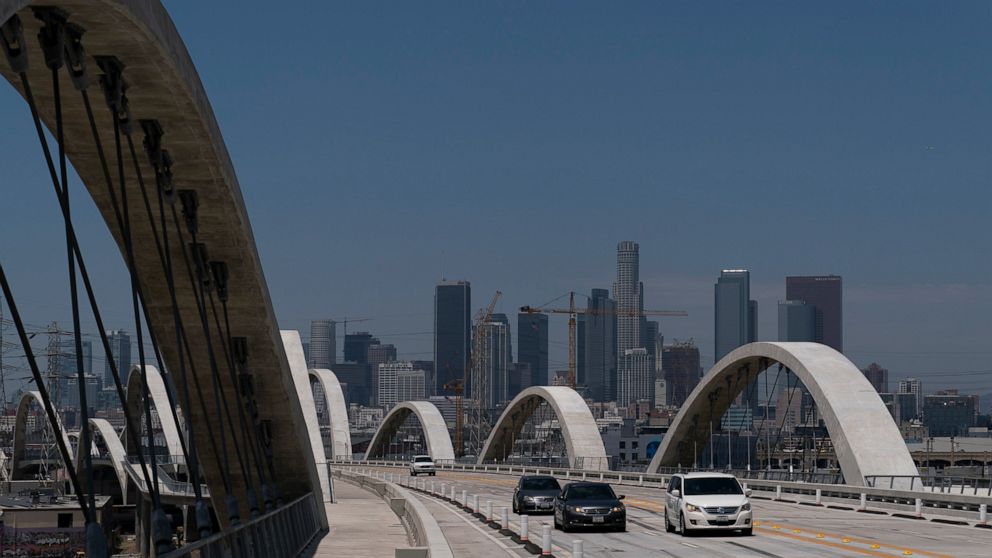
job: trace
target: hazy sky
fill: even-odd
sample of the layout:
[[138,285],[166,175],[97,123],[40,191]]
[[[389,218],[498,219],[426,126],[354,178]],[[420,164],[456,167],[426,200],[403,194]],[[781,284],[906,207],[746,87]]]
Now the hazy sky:
[[[639,241],[646,308],[689,310],[690,317],[662,320],[665,339],[695,338],[708,366],[713,358],[713,284],[721,268],[749,268],[759,308],[759,339],[776,339],[776,302],[784,298],[786,274],[836,273],[845,278],[845,349],[858,366],[876,360],[898,377],[918,375],[928,390],[956,386],[982,393],[992,390],[992,258],[989,250],[992,154],[992,5],[986,2],[716,2],[624,2],[310,2],[272,12],[270,2],[167,2],[205,84],[238,172],[281,327],[307,329],[310,318],[373,317],[348,329],[369,329],[409,358],[431,358],[433,285],[441,277],[472,280],[475,307],[485,305],[496,288],[505,294],[497,309],[512,315],[521,304],[540,304],[571,290],[612,287],[617,241]],[[61,227],[28,113],[11,88],[1,90],[0,257],[13,278],[29,322],[68,321]],[[88,201],[75,212],[111,325],[131,329],[122,259]],[[552,318],[552,368],[565,368],[565,318]]]

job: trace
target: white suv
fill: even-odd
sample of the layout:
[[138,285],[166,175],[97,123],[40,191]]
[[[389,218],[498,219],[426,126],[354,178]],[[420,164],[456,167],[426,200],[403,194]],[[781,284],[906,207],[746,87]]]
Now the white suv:
[[435,465],[432,458],[427,455],[417,455],[419,456],[414,456],[410,464],[410,476],[416,476],[420,474],[427,474],[434,477],[436,473]]
[[750,490],[744,491],[735,476],[727,474],[702,472],[698,473],[675,474],[671,477],[666,497],[665,516],[666,532],[678,532],[684,536],[694,530],[739,530],[745,535],[752,535],[752,517],[751,504],[749,500]]

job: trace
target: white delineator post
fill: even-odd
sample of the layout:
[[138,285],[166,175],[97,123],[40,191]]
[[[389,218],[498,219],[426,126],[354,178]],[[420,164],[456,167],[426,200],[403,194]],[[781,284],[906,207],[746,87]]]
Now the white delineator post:
[[572,544],[572,558],[584,558],[583,553],[583,540],[574,540]]
[[474,514],[478,514],[480,510],[479,501],[479,497],[476,493],[476,495],[473,495],[472,504],[472,511]]
[[508,530],[509,526],[509,513],[507,507],[501,507],[501,528],[504,530]]
[[919,518],[923,517],[922,510],[922,499],[916,497],[915,502],[915,506],[914,515]]
[[779,500],[781,499],[782,489],[780,485],[776,486],[776,491],[775,500]]
[[815,492],[815,505],[820,506],[822,506],[822,490],[818,488]]
[[979,509],[979,525],[987,525],[987,516],[988,508],[987,504],[980,504]]
[[522,542],[526,542],[529,541],[529,515],[520,515],[520,530],[519,537]]
[[493,519],[492,514],[492,500],[487,500],[485,505],[484,512],[484,517],[486,522],[490,522]]
[[867,509],[867,496],[865,493],[861,493],[860,498],[859,511],[866,511]]
[[552,526],[548,523],[542,523],[542,556],[551,556],[551,536]]
[[468,507],[468,497],[467,490],[462,490],[461,499],[461,500],[463,507]]

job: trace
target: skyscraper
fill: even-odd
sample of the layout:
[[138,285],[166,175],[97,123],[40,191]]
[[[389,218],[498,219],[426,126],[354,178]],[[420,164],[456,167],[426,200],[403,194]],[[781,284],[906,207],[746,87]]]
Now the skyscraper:
[[862,372],[875,389],[877,393],[888,393],[888,370],[873,362],[866,368],[862,370]]
[[366,361],[371,372],[371,384],[373,393],[378,393],[379,375],[379,365],[389,363],[395,362],[397,357],[397,351],[394,345],[390,344],[380,344],[376,338],[372,338],[366,350]]
[[619,355],[625,355],[624,351],[642,346],[641,330],[643,305],[643,286],[639,279],[639,245],[632,241],[622,241],[618,244],[617,257],[617,279],[613,286],[613,297],[616,302],[617,312],[617,350]]
[[700,380],[700,355],[699,350],[691,340],[687,342],[677,342],[662,349],[662,372],[664,377],[666,390],[666,405],[680,407],[686,400]]
[[317,368],[330,369],[336,362],[336,322],[329,320],[312,320],[310,328],[309,353],[309,368]]
[[924,395],[921,380],[913,378],[908,378],[904,380],[900,380],[897,393],[909,393],[914,395],[915,401],[915,415],[912,417],[903,417],[904,420],[914,418],[920,418],[923,413],[923,405]]
[[[485,396],[485,405],[490,409],[494,409],[503,402],[508,400],[510,376],[510,372],[512,365],[512,349],[508,319],[504,314],[493,314],[492,319],[488,322],[481,324],[480,328],[473,334],[484,336],[482,362],[481,362],[488,384]],[[476,398],[476,393],[472,392],[472,397]]]
[[442,388],[454,380],[465,377],[470,350],[471,320],[470,316],[471,300],[471,289],[469,281],[442,281],[435,288],[434,336],[435,388],[435,393],[449,395],[454,394],[454,390]]
[[587,396],[595,401],[610,401],[616,399],[617,353],[617,328],[616,303],[609,296],[607,289],[592,289],[587,307],[589,312],[584,315],[583,350],[577,357],[582,363],[583,380],[588,389]]
[[354,362],[364,364],[368,364],[368,350],[369,346],[379,342],[368,332],[346,333],[344,343],[344,362]]
[[[113,360],[116,365],[122,380],[126,382],[132,362],[131,357],[131,342],[130,337],[124,330],[116,330],[107,333]],[[103,384],[104,388],[115,385],[110,362],[106,361],[103,379]]]
[[745,270],[723,270],[715,286],[715,351],[714,362],[718,361],[736,348],[756,340],[756,323],[757,305],[750,298],[749,272]]
[[816,308],[816,333],[814,341],[828,345],[841,352],[843,351],[842,277],[834,275],[824,276],[791,276],[786,278],[786,299],[791,300],[801,300]]
[[411,362],[394,362],[378,364],[376,374],[380,379],[377,391],[378,405],[388,410],[400,402],[405,401],[426,399],[425,387],[426,375],[425,371],[414,368]]
[[518,313],[517,320],[518,355],[517,362],[529,365],[528,385],[521,385],[521,389],[525,389],[531,385],[546,385],[548,381],[548,341],[549,323],[547,315],[536,313]]
[[653,408],[654,404],[655,384],[654,386],[655,374],[653,360],[644,348],[640,347],[626,350],[620,360],[617,391],[617,403],[623,407],[638,401],[648,401]]
[[803,301],[787,300],[778,302],[778,340],[788,342],[815,342],[816,308]]
[[656,371],[660,364],[658,359],[660,348],[663,344],[662,337],[660,333],[659,323],[656,321],[642,321],[642,345],[647,351],[647,352],[655,362]]

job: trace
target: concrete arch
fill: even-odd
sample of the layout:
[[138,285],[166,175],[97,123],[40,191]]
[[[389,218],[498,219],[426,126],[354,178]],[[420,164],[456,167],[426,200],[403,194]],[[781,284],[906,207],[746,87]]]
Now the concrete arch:
[[416,416],[422,428],[427,446],[427,452],[434,460],[441,462],[455,460],[454,451],[446,423],[439,409],[432,403],[425,401],[404,401],[393,407],[383,420],[370,443],[365,456],[366,460],[375,459],[384,455],[390,441],[407,418],[412,414]]
[[841,470],[848,484],[863,485],[865,475],[917,475],[918,471],[906,445],[884,404],[860,370],[843,355],[830,347],[816,343],[757,342],[742,346],[725,356],[699,383],[680,410],[648,468],[652,472],[663,466],[691,466],[693,462],[693,447],[704,447],[709,437],[710,421],[718,422],[732,402],[760,372],[778,362],[791,370],[809,390],[831,438]]
[[[92,432],[100,434],[107,448],[114,471],[120,487],[123,503],[127,502],[128,481],[129,482],[127,470],[128,464],[128,456],[118,434],[111,424],[106,419],[98,418],[90,418],[89,422]],[[83,448],[78,448],[81,450],[76,452],[75,461],[76,470],[81,471],[84,465]],[[99,455],[96,445],[92,445],[91,452],[94,456]],[[91,436],[91,445],[93,440]]]
[[309,369],[309,375],[312,382],[317,382],[321,386],[325,400],[325,405],[330,421],[331,443],[332,452],[331,457],[335,459],[350,459],[352,455],[352,447],[346,401],[339,381],[333,371],[326,369]]
[[[40,4],[66,9],[69,21],[85,30],[83,38],[92,99],[102,98],[95,55],[118,57],[123,65],[132,122],[156,119],[164,129],[163,146],[170,151],[175,188],[194,190],[198,194],[199,240],[206,246],[210,259],[228,264],[231,335],[246,339],[253,393],[260,421],[266,425],[266,451],[271,451],[279,492],[286,501],[316,489],[319,484],[316,464],[311,460],[302,408],[299,404],[238,179],[205,90],[177,28],[160,0],[0,0],[0,23],[17,15],[22,23],[29,62],[28,71],[42,122],[54,131],[55,114],[49,74],[37,37],[40,25],[29,7]],[[145,214],[134,165],[124,164],[139,282],[144,290],[151,332],[156,335],[167,367],[179,372],[180,368],[168,281],[159,264],[152,231],[158,220]],[[123,255],[124,244],[86,115],[78,95],[65,79],[64,144],[73,168],[87,189]],[[192,339],[186,354],[196,366],[186,370],[197,377],[206,401],[213,401],[210,358],[202,332],[190,327]],[[225,494],[219,458],[210,445],[206,428],[195,429],[204,477],[214,494]],[[178,310],[186,324],[200,324],[194,285],[184,280],[175,281]],[[112,115],[98,103],[94,103],[96,124],[103,147],[114,146]],[[232,493],[242,505],[240,517],[248,517],[246,483],[237,467],[231,471]],[[155,173],[141,148],[143,133],[136,124],[135,142],[138,146],[138,166],[154,193]],[[23,97],[24,93],[19,76],[12,70],[4,57],[0,57],[0,73]],[[199,425],[217,419],[193,404],[183,415]],[[220,387],[232,401],[240,391],[227,374],[221,374]],[[227,522],[226,497],[213,502],[222,523]],[[234,443],[248,446],[238,429],[230,429]],[[213,331],[215,349],[226,341]],[[323,507],[317,508],[322,525],[326,526]],[[177,374],[177,389],[181,394],[184,380]],[[32,122],[25,106],[24,124]],[[177,251],[172,261],[183,261]]]
[[594,418],[584,399],[573,389],[563,386],[534,386],[523,391],[514,398],[501,415],[484,446],[478,460],[479,465],[487,461],[505,459],[512,451],[512,444],[526,422],[542,402],[547,402],[559,420],[570,466],[578,468],[597,470],[609,470],[609,464],[604,445]]
[[[146,365],[148,389],[152,408],[156,411],[169,454],[173,456],[183,456],[181,437],[182,433],[173,416],[164,379],[156,367]],[[145,425],[142,397],[142,375],[140,366],[133,366],[128,374],[126,394],[127,399],[126,403],[129,414],[137,424]],[[128,448],[131,455],[136,455],[138,448]],[[144,443],[144,438],[139,433],[139,437]]]
[[[26,431],[27,415],[31,402],[37,402],[42,410],[44,424],[43,428],[51,428],[49,418],[44,406],[42,397],[38,391],[27,391],[22,394],[19,400],[15,416],[14,437],[14,448],[10,468],[10,479],[15,480],[26,480],[21,468],[25,456],[26,444]],[[55,420],[66,448],[71,452],[72,445],[68,435],[61,421],[60,417],[56,416]],[[62,459],[57,449],[54,457],[57,461]]]

